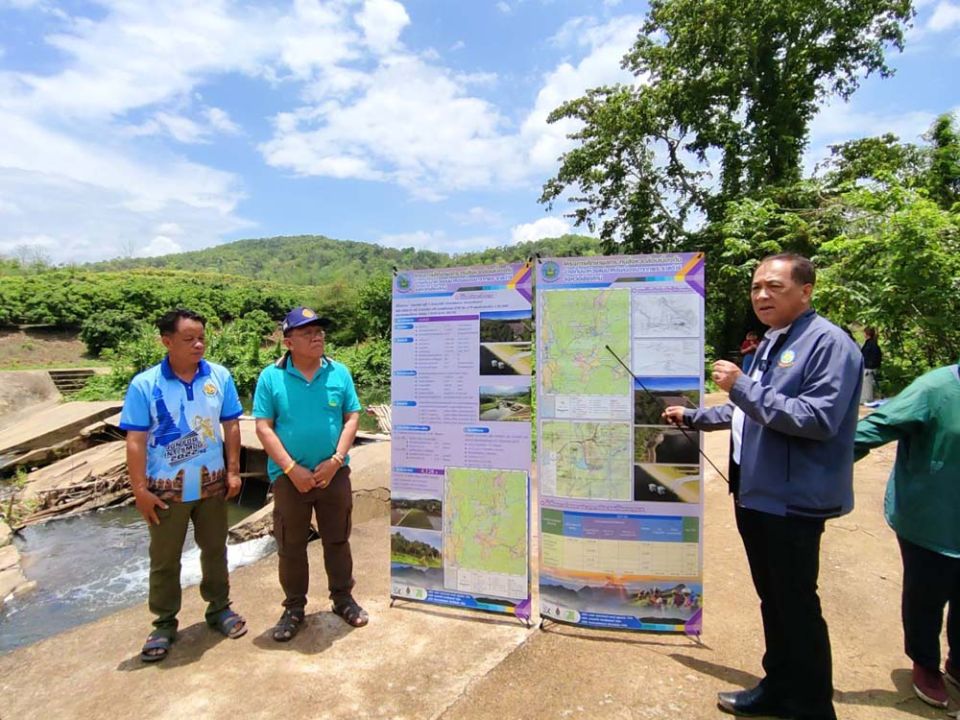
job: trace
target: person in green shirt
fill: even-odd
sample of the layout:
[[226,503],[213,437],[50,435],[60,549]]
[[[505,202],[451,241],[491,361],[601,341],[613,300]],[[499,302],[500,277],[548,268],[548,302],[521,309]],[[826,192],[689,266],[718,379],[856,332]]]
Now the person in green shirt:
[[308,542],[311,520],[315,515],[323,549],[323,558],[334,612],[355,628],[368,624],[368,615],[351,596],[354,585],[352,556],[349,542],[353,502],[348,453],[357,433],[361,407],[349,369],[325,356],[325,329],[330,322],[305,306],[292,309],[282,324],[283,342],[287,350],[282,358],[262,371],[258,379],[253,403],[257,434],[269,458],[267,469],[274,491],[274,534],[278,547],[280,582],[285,595],[283,614],[272,632],[274,641],[290,641],[303,623],[309,583]]
[[913,685],[915,693],[926,703],[939,707],[947,707],[948,696],[940,668],[940,636],[945,606],[949,605],[947,616],[948,657],[945,666],[945,679],[960,688],[960,369],[953,365],[936,369],[925,374],[858,424],[855,442],[855,453],[858,460],[874,448],[894,440],[899,441],[895,464],[888,482],[885,498],[885,515],[899,542],[903,564],[902,617],[906,653],[913,662]]

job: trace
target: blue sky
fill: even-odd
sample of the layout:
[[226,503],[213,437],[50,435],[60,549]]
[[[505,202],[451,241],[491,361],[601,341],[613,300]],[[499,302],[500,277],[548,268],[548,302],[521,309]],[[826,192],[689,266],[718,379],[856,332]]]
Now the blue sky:
[[[571,228],[562,205],[549,212],[536,202],[542,183],[554,173],[573,125],[544,122],[552,108],[592,86],[634,80],[618,68],[646,9],[645,3],[616,0],[303,0],[276,2],[91,0],[0,0],[0,254],[19,256],[35,250],[57,263],[187,251],[241,238],[301,234],[459,252],[562,234]],[[898,73],[893,79],[869,78],[850,104],[834,103],[815,120],[807,159],[810,168],[824,156],[826,144],[889,131],[915,141],[937,114],[960,106],[960,0],[921,0],[905,53],[889,56]]]

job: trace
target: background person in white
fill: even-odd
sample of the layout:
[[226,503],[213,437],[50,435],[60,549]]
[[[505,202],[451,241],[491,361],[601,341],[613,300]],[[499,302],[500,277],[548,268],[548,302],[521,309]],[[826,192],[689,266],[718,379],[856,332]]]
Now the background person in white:
[[674,406],[665,409],[664,420],[702,430],[732,428],[730,474],[737,523],[761,605],[766,650],[763,659],[765,676],[755,689],[718,693],[718,705],[726,712],[742,716],[762,715],[809,720],[834,720],[831,648],[817,590],[820,542],[826,519],[847,513],[853,508],[852,475],[854,434],[857,422],[862,366],[859,349],[841,328],[818,316],[810,306],[816,275],[809,260],[795,254],[783,254],[763,259],[754,273],[750,295],[756,316],[771,328],[757,351],[754,370],[748,377],[733,363],[721,360],[714,363],[712,377],[720,388],[730,393],[730,404],[696,411]]

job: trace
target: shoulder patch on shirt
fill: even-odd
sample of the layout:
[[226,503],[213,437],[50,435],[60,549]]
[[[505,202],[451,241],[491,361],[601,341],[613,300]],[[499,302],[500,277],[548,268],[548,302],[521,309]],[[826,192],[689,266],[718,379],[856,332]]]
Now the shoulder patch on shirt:
[[782,352],[778,361],[778,367],[783,368],[788,368],[794,365],[796,358],[796,353],[792,350],[786,350]]

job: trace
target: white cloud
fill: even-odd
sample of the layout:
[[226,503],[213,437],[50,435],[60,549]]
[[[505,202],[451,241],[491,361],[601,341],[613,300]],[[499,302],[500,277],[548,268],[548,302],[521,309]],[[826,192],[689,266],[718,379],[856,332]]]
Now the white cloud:
[[164,222],[157,227],[156,231],[159,235],[174,236],[178,236],[183,235],[183,229],[179,224],[172,222]]
[[511,6],[506,2],[504,0],[500,0],[496,5],[497,10],[504,14],[511,14],[512,10]]
[[21,212],[4,216],[0,228],[0,254],[8,253],[18,245],[35,243],[37,237],[52,239],[42,246],[52,261],[59,263],[84,262],[134,254],[152,238],[163,235],[176,239],[184,250],[200,249],[222,242],[225,235],[253,228],[252,223],[212,207],[201,207],[174,200],[155,208],[133,207],[129,194],[123,191],[45,174],[4,169],[0,168],[0,197],[14,198]]
[[206,141],[207,130],[197,123],[185,117],[164,112],[159,112],[154,117],[155,123],[176,140],[183,143],[194,143]]
[[10,236],[6,238],[0,237],[0,255],[11,257],[16,257],[21,250],[30,251],[33,256],[49,257],[49,250],[55,248],[58,243],[57,238],[42,234],[21,234]]
[[460,225],[480,225],[499,226],[503,224],[504,220],[503,215],[496,211],[483,207],[475,206],[462,213],[452,213],[451,215]]
[[149,244],[142,248],[136,253],[137,257],[155,257],[170,254],[179,253],[183,251],[182,245],[171,238],[163,235],[157,235],[151,240]]
[[453,191],[494,185],[516,185],[525,174],[516,161],[519,150],[515,138],[505,134],[506,122],[493,104],[468,94],[464,86],[477,78],[463,77],[409,54],[386,57],[369,78],[369,85],[354,98],[329,101],[275,117],[276,131],[273,138],[259,147],[268,163],[302,174],[384,180],[397,183],[421,199],[438,199]]
[[122,245],[131,241],[142,243],[160,222],[174,222],[191,232],[191,242],[212,244],[225,234],[250,224],[235,215],[235,208],[242,196],[237,177],[172,155],[140,155],[120,138],[87,138],[70,134],[0,110],[0,126],[4,126],[4,140],[0,145],[0,198],[21,211],[15,215],[6,214],[0,228],[0,241],[5,246],[18,243],[21,236],[40,234],[60,239],[49,251],[55,262],[89,261],[119,254]]
[[960,5],[952,3],[947,0],[942,0],[936,7],[927,24],[927,29],[933,32],[942,32],[960,26]]
[[18,215],[22,214],[22,211],[18,205],[7,200],[0,198],[0,215],[6,214],[7,215]]
[[384,54],[392,50],[398,44],[400,33],[410,23],[410,19],[403,5],[393,0],[366,0],[362,9],[356,18],[358,24],[362,28],[367,45],[377,54]]
[[804,163],[807,173],[812,173],[817,165],[829,156],[828,145],[841,143],[849,140],[891,133],[895,135],[903,142],[919,143],[922,134],[927,131],[935,118],[936,113],[918,110],[902,113],[867,112],[857,109],[856,105],[836,100],[824,107],[814,118],[810,127],[810,143],[804,158]]
[[575,65],[565,61],[546,76],[532,110],[524,120],[521,133],[531,166],[541,172],[548,172],[556,166],[557,158],[574,145],[568,137],[579,125],[573,120],[562,120],[552,124],[547,124],[547,118],[551,112],[565,102],[581,96],[587,88],[620,83],[632,83],[635,79],[630,73],[620,68],[620,60],[634,42],[641,17],[625,16],[599,26],[588,18],[577,18],[566,23],[554,37],[553,42],[562,45],[574,43],[587,49],[587,55]]
[[233,135],[241,133],[241,128],[235,123],[231,119],[228,113],[220,108],[212,107],[208,107],[203,112],[204,116],[209,124],[211,128],[227,134]]
[[[43,38],[61,55],[62,69],[51,74],[0,71],[0,124],[5,128],[0,144],[0,171],[6,181],[1,195],[9,206],[21,208],[22,222],[0,224],[2,246],[43,233],[61,240],[50,249],[58,262],[100,259],[152,237],[172,237],[154,230],[168,218],[188,231],[189,239],[178,244],[192,248],[216,243],[227,234],[251,225],[235,212],[242,195],[237,177],[162,150],[162,143],[143,144],[138,138],[149,135],[189,144],[210,142],[218,135],[243,132],[224,109],[200,105],[197,88],[219,75],[237,72],[266,79],[284,76],[307,80],[357,53],[352,48],[361,36],[349,26],[352,0],[295,0],[286,16],[275,9],[252,9],[224,0],[213,0],[200,4],[186,0],[172,0],[158,4],[104,0],[102,18],[64,18],[61,29]],[[173,247],[156,240],[150,248]]]
[[185,94],[210,72],[245,71],[253,74],[266,50],[263,33],[254,32],[257,18],[230,16],[224,0],[214,0],[200,4],[184,0],[171,0],[158,4],[118,2],[108,6],[108,14],[100,21],[78,20],[67,31],[50,35],[45,39],[68,59],[68,66],[56,75],[15,74],[25,92],[0,102],[36,114],[43,112],[86,118],[110,117],[127,111],[165,101]]
[[259,147],[267,163],[299,174],[394,182],[419,199],[438,200],[454,192],[479,188],[523,186],[555,169],[558,156],[573,145],[566,137],[577,126],[570,121],[548,125],[545,118],[562,102],[580,96],[588,87],[619,82],[633,82],[633,76],[619,68],[620,59],[633,42],[640,18],[628,16],[603,24],[582,18],[560,32],[558,42],[572,43],[583,58],[577,64],[563,63],[545,76],[533,106],[517,129],[496,106],[474,94],[474,88],[492,87],[499,79],[490,73],[459,74],[401,49],[381,59],[369,75],[349,77],[344,86],[353,92],[333,91],[329,75],[320,75],[304,98],[312,104],[275,116],[275,135]]
[[209,143],[218,135],[236,135],[242,132],[241,128],[231,120],[226,112],[218,108],[203,108],[200,112],[200,120],[198,121],[177,113],[162,111],[157,112],[148,120],[140,124],[120,128],[121,134],[131,137],[157,135],[166,135],[181,143],[188,144]]
[[571,226],[567,221],[557,217],[545,217],[530,223],[516,225],[511,230],[511,243],[515,244],[523,242],[533,241],[545,238],[558,237],[571,232]]
[[[571,123],[545,124],[546,115],[558,105],[595,85],[633,79],[618,68],[621,56],[631,43],[639,20],[629,15],[604,25],[584,19],[556,39],[570,44],[574,58],[543,75],[543,85],[526,115],[508,113],[484,97],[500,80],[480,66],[462,74],[441,65],[434,51],[411,52],[400,39],[411,18],[399,0],[294,0],[288,5],[236,3],[231,0],[171,0],[157,4],[119,0],[98,0],[98,18],[65,18],[61,29],[43,38],[57,51],[63,67],[52,74],[0,71],[0,173],[30,179],[24,187],[8,184],[0,211],[7,220],[15,206],[38,223],[36,233],[65,239],[55,249],[68,260],[116,251],[107,238],[127,243],[133,232],[155,249],[164,246],[163,238],[187,248],[214,242],[247,223],[236,211],[243,194],[238,177],[164,150],[173,141],[189,146],[247,133],[225,109],[204,104],[201,92],[224,76],[240,74],[299,96],[298,106],[273,111],[273,134],[258,147],[267,164],[296,174],[395,183],[418,199],[434,201],[468,189],[507,189],[538,184],[570,143],[565,137]],[[80,214],[95,205],[98,228],[70,227],[68,209]],[[412,239],[467,248],[479,239],[430,236]],[[0,242],[29,234],[29,229],[8,227],[0,223]],[[43,203],[31,204],[27,186],[53,207],[51,218],[43,218]],[[156,229],[164,223],[175,223],[185,231],[182,235]],[[494,218],[475,216],[469,222],[492,224]]]
[[466,43],[462,40],[458,40],[449,47],[450,51],[457,51],[462,49],[466,47]]
[[482,250],[501,243],[495,236],[486,235],[452,238],[443,230],[428,231],[420,230],[404,233],[382,235],[374,241],[379,245],[401,249],[411,247],[416,249],[429,250],[454,254]]
[[121,192],[127,197],[126,206],[154,210],[170,202],[179,202],[198,207],[208,207],[223,213],[232,212],[241,196],[235,176],[175,157],[140,159],[124,146],[114,147],[102,141],[84,139],[45,127],[37,122],[0,111],[0,124],[4,129],[4,142],[0,146],[0,167],[22,170]]
[[905,142],[917,142],[936,117],[934,113],[925,111],[913,111],[902,113],[894,113],[866,112],[858,109],[856,105],[837,100],[823,107],[811,124],[811,137],[814,142],[832,142],[852,138],[867,137],[891,132]]

